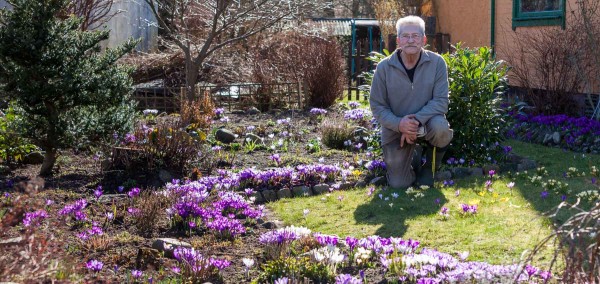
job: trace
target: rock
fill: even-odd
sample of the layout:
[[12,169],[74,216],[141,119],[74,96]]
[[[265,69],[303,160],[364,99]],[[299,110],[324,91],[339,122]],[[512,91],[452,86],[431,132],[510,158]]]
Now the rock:
[[552,135],[552,139],[555,144],[560,144],[561,139],[560,134],[559,132],[554,132]]
[[366,187],[367,183],[364,181],[358,181],[355,185],[355,187],[359,188],[362,187]]
[[318,184],[313,186],[313,192],[316,194],[320,194],[327,193],[329,190],[330,186],[327,184]]
[[480,177],[483,176],[483,169],[481,168],[475,167],[477,168],[470,168],[469,170],[470,176],[476,177]]
[[235,139],[235,134],[231,131],[227,129],[223,128],[221,128],[216,131],[215,136],[216,140],[221,142],[224,143],[228,144],[234,141]]
[[303,196],[311,196],[312,194],[310,187],[306,186],[294,186],[292,190],[294,196],[298,197]]
[[233,114],[237,114],[239,115],[247,113],[243,110],[234,110],[230,112]]
[[451,171],[453,178],[462,178],[466,177],[470,175],[470,170],[469,168],[459,167],[454,167],[456,168],[452,168]]
[[523,159],[520,164],[523,168],[525,170],[536,168],[537,166],[536,162],[532,160],[527,159]]
[[275,229],[279,227],[280,227],[280,223],[279,225],[278,222],[270,221],[263,223],[263,227],[267,229]]
[[518,164],[516,163],[504,163],[506,164],[502,164],[500,167],[501,172],[506,173],[504,172],[513,171],[517,171],[518,169]]
[[277,196],[275,192],[272,190],[264,190],[263,192],[262,190],[262,195],[265,201],[268,202],[277,200]]
[[520,162],[523,158],[522,157],[517,155],[513,153],[509,153],[506,157],[507,161],[511,162],[516,163]]
[[36,151],[37,152],[32,152],[24,156],[22,162],[24,164],[42,164],[44,159],[44,155],[42,152]]
[[264,143],[263,139],[259,136],[255,134],[251,133],[247,133],[244,140],[244,144],[250,142],[254,143],[258,145],[259,144],[264,144]]
[[343,182],[338,184],[338,189],[341,190],[346,190],[351,189],[354,185],[354,184],[346,182]]
[[157,250],[160,252],[164,253],[164,255],[168,257],[173,258],[173,251],[177,248],[179,247],[192,248],[192,245],[186,242],[180,241],[176,239],[170,238],[157,238],[159,239],[154,240],[152,244],[152,248]]
[[164,183],[165,184],[172,181],[173,180],[173,176],[167,171],[163,169],[160,169],[158,174],[160,181]]
[[546,144],[552,139],[552,135],[548,134],[545,134],[545,135],[542,141],[542,144]]
[[264,203],[265,201],[265,200],[262,195],[259,191],[255,191],[252,196],[253,198],[254,196],[254,203],[259,204]]
[[127,199],[128,198],[127,194],[105,194],[101,196],[100,196],[98,200],[99,203],[108,204],[110,204],[119,200]]
[[380,176],[381,177],[376,177],[372,179],[369,183],[377,186],[381,186],[387,184],[387,181],[386,177]]
[[276,193],[278,199],[285,198],[290,198],[292,197],[292,193],[290,189],[288,188],[283,188],[279,190]]
[[254,107],[249,108],[246,112],[246,114],[250,115],[254,115],[262,113],[261,112],[258,108]]
[[452,179],[452,173],[449,171],[437,171],[434,178],[435,180],[440,181]]
[[23,239],[24,238],[20,236],[18,237],[2,240],[0,240],[0,244],[4,245],[8,245],[19,244]]

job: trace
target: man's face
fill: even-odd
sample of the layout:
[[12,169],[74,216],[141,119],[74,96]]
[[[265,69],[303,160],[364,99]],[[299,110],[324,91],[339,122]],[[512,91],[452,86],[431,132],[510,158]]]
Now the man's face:
[[409,55],[415,55],[419,53],[426,42],[426,38],[421,32],[419,27],[413,25],[403,26],[401,34],[397,38],[397,46],[405,53]]

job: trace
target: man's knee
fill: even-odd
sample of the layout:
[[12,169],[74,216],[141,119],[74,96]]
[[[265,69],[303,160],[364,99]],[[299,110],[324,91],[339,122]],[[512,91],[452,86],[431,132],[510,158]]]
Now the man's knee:
[[447,120],[442,116],[434,116],[427,124],[428,132],[426,137],[430,144],[437,147],[444,147],[448,145],[451,141],[453,137],[453,131],[450,126]]

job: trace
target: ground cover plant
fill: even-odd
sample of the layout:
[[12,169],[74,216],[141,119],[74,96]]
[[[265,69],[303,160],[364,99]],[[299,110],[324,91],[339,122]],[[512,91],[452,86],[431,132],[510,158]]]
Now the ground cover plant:
[[[382,173],[384,166],[376,156],[370,132],[369,112],[361,110],[360,103],[350,102],[326,110],[316,109],[305,112],[277,112],[254,115],[225,113],[216,108],[212,128],[224,126],[237,136],[231,144],[220,142],[211,132],[206,139],[213,145],[211,159],[223,162],[210,174],[184,177],[157,188],[138,187],[131,181],[120,186],[103,185],[99,164],[88,157],[92,174],[78,184],[62,183],[56,179],[69,179],[78,168],[64,166],[64,175],[45,180],[47,189],[26,178],[28,168],[14,170],[9,179],[2,179],[2,232],[3,248],[16,253],[27,243],[38,250],[2,255],[0,262],[9,264],[2,272],[2,280],[51,279],[74,281],[106,280],[124,282],[153,282],[174,283],[185,281],[228,283],[260,282],[294,283],[310,279],[323,283],[391,283],[404,280],[414,282],[422,278],[469,281],[484,281],[481,274],[485,270],[490,282],[513,279],[542,282],[546,279],[559,279],[563,261],[550,274],[548,260],[554,256],[549,246],[527,261],[521,255],[552,232],[552,224],[564,222],[573,212],[566,211],[551,219],[540,215],[563,201],[575,202],[579,196],[587,206],[597,200],[597,171],[590,166],[598,163],[600,157],[538,146],[510,140],[512,151],[533,156],[539,167],[522,173],[488,172],[484,176],[438,181],[437,188],[393,192],[364,182]],[[349,138],[342,149],[332,149],[322,143],[321,125],[336,116],[343,117],[361,132],[366,129],[367,135]],[[152,245],[161,237],[175,237],[191,245],[162,252]],[[263,206],[255,203],[269,191],[284,199]],[[303,197],[320,184],[325,186],[321,195]],[[263,138],[250,146],[249,132]],[[294,191],[298,187],[307,187],[311,190]],[[284,223],[275,228],[279,217]]]

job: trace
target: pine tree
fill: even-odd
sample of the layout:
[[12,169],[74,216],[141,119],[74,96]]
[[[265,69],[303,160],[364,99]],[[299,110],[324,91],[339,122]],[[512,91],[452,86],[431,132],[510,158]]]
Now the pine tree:
[[23,136],[30,139],[46,153],[39,175],[50,175],[59,149],[98,142],[115,132],[122,133],[131,129],[135,113],[133,104],[130,99],[132,91],[131,68],[115,64],[117,60],[135,47],[138,42],[131,40],[117,48],[101,50],[99,43],[109,38],[109,31],[81,31],[79,27],[82,20],[73,16],[65,18],[62,12],[69,0],[8,0],[13,8],[0,11],[0,86],[5,95],[18,106],[18,113],[22,123]]

